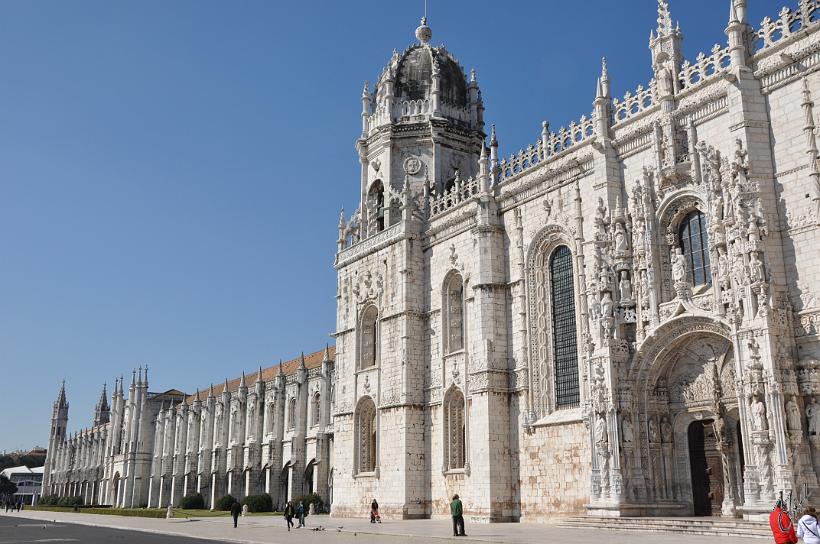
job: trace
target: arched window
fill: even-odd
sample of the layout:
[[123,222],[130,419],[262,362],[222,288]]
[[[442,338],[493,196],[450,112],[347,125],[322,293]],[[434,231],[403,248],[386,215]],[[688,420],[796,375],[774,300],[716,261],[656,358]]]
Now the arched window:
[[357,469],[357,473],[367,473],[374,472],[376,467],[376,415],[375,404],[371,398],[367,397],[360,401],[357,412],[355,422],[356,426],[355,435],[358,458]]
[[296,398],[291,398],[288,403],[288,410],[287,419],[288,429],[291,430],[295,428],[296,420]]
[[363,312],[360,327],[360,368],[364,369],[376,365],[378,352],[377,347],[377,327],[378,311],[375,306],[371,305]]
[[320,414],[321,406],[320,399],[321,401],[320,393],[316,392],[313,397],[312,402],[312,425],[315,426],[319,425],[320,421]]
[[568,246],[560,246],[552,254],[549,267],[552,308],[552,319],[555,395],[557,408],[566,408],[578,406],[580,402],[577,351],[575,300],[573,277],[572,254]]
[[711,284],[710,262],[707,225],[705,216],[698,209],[689,213],[682,221],[679,230],[679,245],[686,260],[689,279],[693,286]]
[[444,446],[445,450],[444,454],[447,470],[458,469],[463,469],[465,465],[465,421],[464,412],[465,406],[464,397],[461,391],[457,389],[452,389],[446,396],[444,404]]
[[464,349],[463,288],[463,281],[460,274],[454,273],[449,277],[444,286],[444,313],[446,322],[445,327],[446,332],[445,339],[445,353],[451,353]]
[[376,180],[372,185],[368,193],[367,203],[368,217],[368,227],[371,234],[384,230],[385,226],[385,210],[384,187],[381,180]]

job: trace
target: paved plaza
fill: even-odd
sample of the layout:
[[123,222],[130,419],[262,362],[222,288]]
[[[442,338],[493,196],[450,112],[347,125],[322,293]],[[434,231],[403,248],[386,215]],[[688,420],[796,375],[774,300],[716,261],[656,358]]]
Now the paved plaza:
[[[134,535],[134,531],[188,538],[172,541],[176,543],[214,541],[221,542],[306,544],[310,543],[357,544],[381,543],[388,541],[392,544],[409,544],[450,541],[536,544],[573,542],[579,544],[649,544],[710,543],[735,544],[762,541],[745,538],[714,537],[580,529],[565,529],[546,524],[467,524],[468,538],[451,538],[451,526],[448,520],[386,521],[382,524],[371,525],[367,520],[331,518],[327,516],[312,516],[307,519],[308,528],[288,532],[283,519],[278,516],[258,516],[240,519],[240,527],[235,530],[229,517],[182,519],[173,520],[54,512],[23,511],[11,514],[0,514],[0,544],[31,542],[110,542],[107,538],[96,537],[98,531],[117,529],[126,531],[117,541],[150,542],[172,542],[166,539],[153,540],[148,535],[141,539]],[[37,536],[32,536],[31,528],[38,528]],[[319,526],[325,530],[315,531]],[[83,531],[77,525],[84,526]]]

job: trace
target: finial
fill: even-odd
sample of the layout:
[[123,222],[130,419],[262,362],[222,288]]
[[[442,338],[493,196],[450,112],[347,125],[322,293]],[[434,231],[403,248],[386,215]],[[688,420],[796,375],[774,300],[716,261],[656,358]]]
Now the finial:
[[370,98],[369,87],[369,83],[366,79],[364,82],[362,98]]
[[262,367],[260,363],[256,382],[258,383],[262,381]]
[[138,378],[137,385],[141,387],[143,382],[142,373],[142,366],[140,366],[138,372]]
[[300,360],[299,363],[299,367],[303,369],[305,368],[305,359],[304,352],[301,352]]
[[212,398],[214,396],[213,383],[211,383],[209,389],[208,398]]
[[239,388],[243,388],[247,386],[246,385],[245,372],[243,371],[240,379]]
[[330,361],[329,344],[326,344],[323,359],[324,362]]
[[496,128],[495,124],[491,124],[491,132],[490,145],[494,147],[498,147],[498,143],[496,133]]
[[470,83],[472,84],[476,84],[477,82],[477,76],[476,71],[473,67],[470,71]]
[[228,384],[228,380],[226,377],[224,384],[223,393],[229,393]]
[[416,38],[423,44],[427,45],[432,37],[432,31],[427,24],[427,17],[423,16],[420,22],[420,26],[416,28],[415,34]]
[[284,376],[284,370],[283,368],[282,359],[280,358],[278,370],[278,374],[281,376]]
[[673,27],[671,14],[668,0],[658,0],[658,20],[657,18],[658,26],[658,36],[669,34],[673,31]]
[[198,388],[197,387],[195,395],[195,399],[193,399],[197,402],[199,402],[201,401],[200,396],[200,392]]
[[144,386],[147,387],[148,385],[148,366],[146,363],[144,370]]
[[134,369],[132,369],[132,377],[131,386],[134,386],[136,381],[136,370]]

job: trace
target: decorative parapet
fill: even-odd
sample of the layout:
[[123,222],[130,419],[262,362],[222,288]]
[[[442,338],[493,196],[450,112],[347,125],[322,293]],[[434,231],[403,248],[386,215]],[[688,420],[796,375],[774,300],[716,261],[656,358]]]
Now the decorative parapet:
[[430,199],[430,219],[465,202],[472,200],[480,191],[480,184],[478,178],[471,178],[465,181],[457,179],[450,189],[445,191],[439,196]]
[[759,29],[756,33],[757,38],[756,45],[756,52],[764,50],[802,31],[819,23],[815,15],[820,7],[820,0],[800,0],[798,8],[793,11],[786,6],[780,11],[778,19],[774,20],[770,17],[764,18]]
[[577,122],[573,121],[568,127],[561,127],[558,132],[544,132],[536,145],[531,145],[506,159],[500,162],[499,182],[506,180],[526,171],[547,160],[589,139],[594,136],[594,124],[592,118],[585,115]]
[[360,258],[366,254],[376,251],[393,242],[395,238],[403,235],[403,229],[401,229],[401,224],[398,223],[388,228],[353,245],[342,251],[337,254],[335,266],[340,268],[351,261]]
[[679,80],[683,90],[691,89],[700,85],[724,73],[729,72],[731,65],[731,56],[728,47],[721,48],[719,44],[715,44],[712,49],[710,55],[701,52],[694,63],[687,60],[683,63],[682,68],[679,74]]
[[656,80],[652,79],[646,89],[641,85],[638,86],[635,93],[627,92],[622,100],[617,99],[613,99],[613,126],[626,121],[652,108],[657,102],[657,87]]

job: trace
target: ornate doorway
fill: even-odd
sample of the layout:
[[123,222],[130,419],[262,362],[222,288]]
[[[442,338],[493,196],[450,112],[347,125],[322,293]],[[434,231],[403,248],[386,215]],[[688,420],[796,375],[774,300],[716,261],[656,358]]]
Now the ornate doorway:
[[689,426],[688,433],[688,440],[694,511],[695,516],[720,516],[724,497],[724,469],[712,420],[693,421]]

